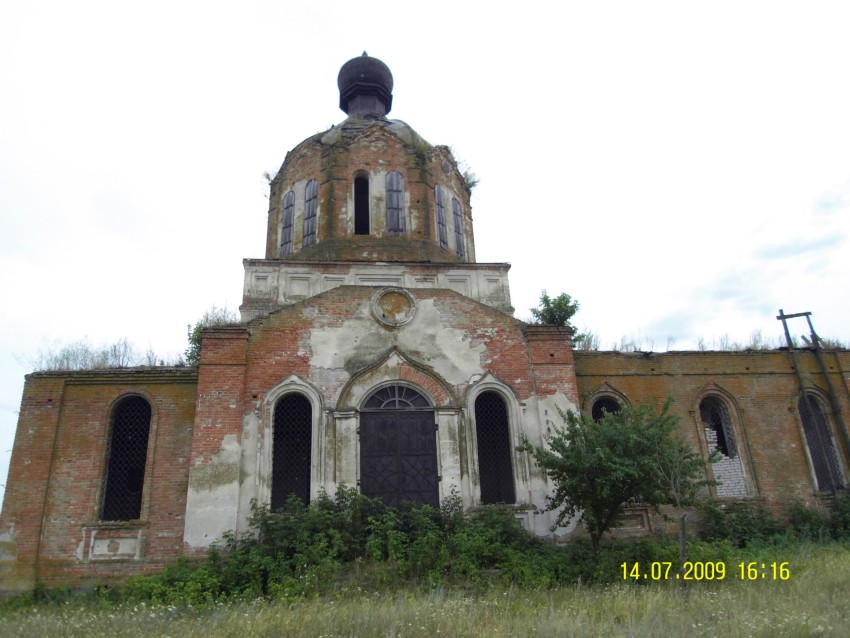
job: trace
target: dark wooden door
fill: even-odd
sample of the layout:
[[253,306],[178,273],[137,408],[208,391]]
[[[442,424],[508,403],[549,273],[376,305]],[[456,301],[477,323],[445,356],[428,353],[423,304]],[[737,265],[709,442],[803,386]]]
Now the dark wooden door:
[[433,411],[381,411],[377,412],[362,412],[360,418],[360,480],[361,492],[366,496],[382,499],[387,505],[398,506],[403,500],[439,507],[435,421]]

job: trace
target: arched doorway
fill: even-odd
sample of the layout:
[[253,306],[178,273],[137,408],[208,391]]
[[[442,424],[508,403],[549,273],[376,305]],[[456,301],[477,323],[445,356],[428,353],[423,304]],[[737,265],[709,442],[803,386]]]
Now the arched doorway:
[[379,498],[391,506],[396,506],[405,500],[439,507],[435,417],[433,408],[422,394],[407,386],[394,385],[384,387],[372,394],[364,403],[360,412],[360,492],[371,498]]

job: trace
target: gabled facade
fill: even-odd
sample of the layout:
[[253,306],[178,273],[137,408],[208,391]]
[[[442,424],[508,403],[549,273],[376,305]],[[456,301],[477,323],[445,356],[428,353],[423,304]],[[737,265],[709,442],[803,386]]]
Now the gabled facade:
[[[393,504],[408,500],[435,505],[457,492],[468,509],[492,502],[512,505],[519,523],[536,534],[568,539],[577,526],[552,529],[553,515],[539,512],[553,486],[518,447],[522,436],[539,445],[560,421],[559,410],[611,410],[622,404],[674,397],[686,439],[707,456],[717,447],[725,458],[708,469],[719,481],[717,497],[759,499],[778,509],[792,496],[813,501],[846,485],[848,444],[840,410],[848,410],[848,352],[833,353],[825,370],[804,353],[792,365],[786,353],[574,353],[568,329],[524,324],[513,317],[506,263],[476,263],[469,188],[447,147],[429,145],[403,121],[387,119],[392,103],[392,76],[385,64],[364,54],[343,65],[338,80],[345,121],[290,150],[271,186],[265,257],[246,260],[240,325],[204,331],[199,367],[36,373],[27,376],[0,529],[0,589],[101,581],[154,570],[181,554],[201,554],[227,530],[244,531],[253,500],[276,507],[292,494],[306,501],[345,485]],[[623,531],[648,532],[654,523],[645,512],[635,511],[623,523]]]

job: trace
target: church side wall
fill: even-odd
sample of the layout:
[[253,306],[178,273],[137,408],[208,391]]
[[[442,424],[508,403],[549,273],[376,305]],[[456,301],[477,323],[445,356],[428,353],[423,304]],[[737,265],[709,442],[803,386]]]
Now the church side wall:
[[[700,418],[699,403],[706,396],[718,396],[729,409],[731,432],[742,463],[746,497],[761,499],[778,514],[783,514],[792,500],[815,503],[825,494],[819,493],[797,405],[801,389],[788,352],[780,351],[753,351],[749,352],[680,352],[658,353],[575,352],[577,381],[583,409],[589,411],[593,401],[601,396],[610,396],[634,405],[650,401],[660,406],[668,396],[673,398],[672,411],[680,417],[681,431],[687,441],[707,457],[712,446],[712,433],[707,431]],[[850,352],[826,354],[829,373],[844,415],[850,414],[848,383]],[[806,387],[826,397],[827,385],[813,352],[799,351],[796,358]],[[831,413],[828,418],[833,442],[845,477],[850,457],[838,419]],[[721,475],[730,469],[721,464],[717,471]],[[740,494],[741,486],[736,486],[730,493]]]
[[[194,369],[136,370],[34,374],[27,377],[0,530],[0,590],[29,589],[37,581],[51,587],[71,583],[77,586],[100,580],[118,578],[162,567],[163,561],[180,555],[190,447],[195,408],[196,375]],[[133,521],[110,522],[100,521],[113,407],[126,396],[142,396],[151,406],[151,419],[142,493],[141,518]]]

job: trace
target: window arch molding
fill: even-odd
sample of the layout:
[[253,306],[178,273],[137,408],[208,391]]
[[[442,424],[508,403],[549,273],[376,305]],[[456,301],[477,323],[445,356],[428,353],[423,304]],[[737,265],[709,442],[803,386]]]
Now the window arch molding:
[[690,409],[697,431],[697,436],[703,456],[706,460],[714,452],[714,448],[707,439],[706,426],[713,425],[704,421],[702,413],[703,407],[709,407],[706,402],[715,402],[724,409],[728,422],[724,428],[726,437],[732,437],[724,444],[732,454],[725,456],[716,464],[706,463],[708,475],[718,480],[722,478],[719,474],[727,470],[726,465],[739,465],[743,486],[738,488],[738,493],[725,493],[722,484],[710,488],[713,495],[718,497],[731,496],[743,497],[757,495],[758,487],[754,470],[749,452],[749,445],[743,426],[742,410],[732,394],[717,384],[711,383],[702,388],[695,396]]
[[317,495],[321,487],[322,468],[320,461],[323,457],[322,445],[324,421],[324,402],[317,388],[297,375],[293,374],[266,392],[259,408],[261,419],[261,437],[257,472],[259,477],[256,497],[259,503],[271,504],[271,484],[273,465],[274,425],[275,409],[279,401],[288,395],[298,394],[306,398],[311,407],[311,449],[310,494],[311,500]]
[[[96,519],[104,521],[111,520],[145,520],[149,518],[150,489],[153,474],[150,470],[153,464],[158,420],[157,404],[154,398],[146,392],[141,390],[117,394],[109,404],[106,412],[107,416],[106,436],[101,454],[102,466],[99,474],[100,478],[99,496],[96,502],[97,511]],[[107,508],[106,504],[111,457],[113,453],[113,437],[117,412],[127,400],[140,399],[146,402],[149,411],[148,428],[140,501],[138,509],[138,516],[118,519],[112,518],[104,518]]]
[[507,414],[509,439],[515,498],[515,504],[521,504],[523,495],[527,495],[529,491],[529,483],[530,467],[527,453],[516,451],[520,443],[522,416],[519,402],[510,386],[488,373],[470,388],[467,394],[465,409],[467,413],[469,426],[466,433],[467,465],[470,475],[474,477],[478,486],[473,495],[476,504],[481,504],[478,440],[475,407],[477,399],[486,392],[492,392],[498,395],[504,402]]
[[[813,486],[816,492],[824,493],[847,487],[847,475],[846,460],[842,454],[837,435],[837,428],[829,397],[819,388],[810,386],[797,393],[794,409],[798,419],[801,438],[804,444],[806,457]],[[807,416],[803,414],[803,401],[811,401],[811,407],[816,412]],[[823,430],[819,431],[816,419],[823,419]]]
[[406,385],[423,394],[437,410],[459,409],[458,401],[449,384],[440,376],[394,346],[370,366],[352,376],[341,389],[337,398],[336,409],[358,410],[365,400],[382,387],[395,384]]

